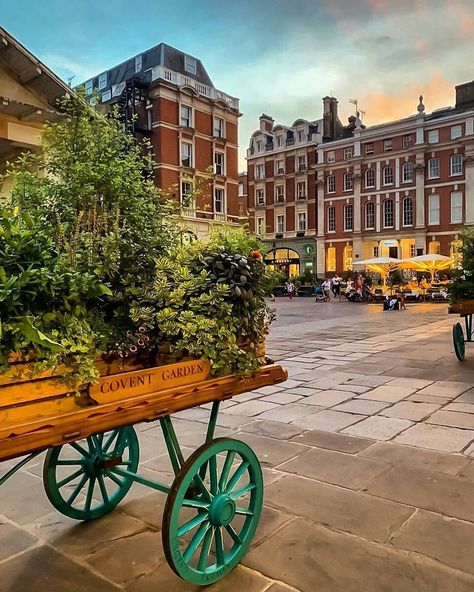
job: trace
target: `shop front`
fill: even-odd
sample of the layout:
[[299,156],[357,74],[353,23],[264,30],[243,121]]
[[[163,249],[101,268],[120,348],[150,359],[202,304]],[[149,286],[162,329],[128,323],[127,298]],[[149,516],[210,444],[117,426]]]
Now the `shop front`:
[[264,259],[265,263],[271,268],[283,274],[287,278],[299,276],[300,274],[300,256],[295,250],[287,248],[275,248],[267,252]]

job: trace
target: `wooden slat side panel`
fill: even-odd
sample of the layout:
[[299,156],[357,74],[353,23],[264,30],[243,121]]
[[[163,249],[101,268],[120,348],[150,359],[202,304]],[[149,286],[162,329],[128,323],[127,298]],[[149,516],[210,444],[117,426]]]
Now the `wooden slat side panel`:
[[49,398],[70,393],[75,390],[64,383],[61,379],[54,378],[17,383],[9,385],[0,386],[0,409],[11,406],[31,402],[40,401]]
[[460,300],[459,302],[453,303],[449,306],[448,312],[451,314],[474,314],[474,300]]

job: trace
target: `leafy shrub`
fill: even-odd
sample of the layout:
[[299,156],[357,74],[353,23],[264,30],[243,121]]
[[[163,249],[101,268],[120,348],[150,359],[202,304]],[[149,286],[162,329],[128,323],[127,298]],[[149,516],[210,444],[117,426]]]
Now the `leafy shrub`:
[[470,228],[466,228],[461,233],[460,238],[462,245],[460,249],[460,268],[452,271],[453,281],[450,288],[451,297],[455,301],[462,299],[474,299],[474,229]]

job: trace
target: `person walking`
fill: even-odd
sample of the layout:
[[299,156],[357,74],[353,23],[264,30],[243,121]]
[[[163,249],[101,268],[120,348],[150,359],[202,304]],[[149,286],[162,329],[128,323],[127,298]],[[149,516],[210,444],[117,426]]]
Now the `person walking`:
[[293,297],[295,291],[295,287],[294,283],[290,280],[288,280],[285,284],[285,286],[289,300],[291,301]]
[[331,282],[327,279],[326,278],[323,282],[321,287],[323,291],[323,293],[325,297],[325,302],[331,301],[330,300],[330,296]]
[[341,282],[341,278],[339,277],[337,273],[336,273],[332,279],[331,282],[331,290],[333,293],[335,299],[338,295],[340,301]]

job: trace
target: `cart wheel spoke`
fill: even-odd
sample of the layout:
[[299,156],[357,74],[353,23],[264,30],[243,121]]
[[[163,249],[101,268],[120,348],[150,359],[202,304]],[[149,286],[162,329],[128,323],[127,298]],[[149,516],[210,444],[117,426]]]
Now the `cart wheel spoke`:
[[85,464],[83,459],[78,459],[76,460],[58,460],[56,464],[59,466],[74,466],[81,465]]
[[178,530],[178,536],[184,536],[188,532],[194,529],[195,527],[200,525],[204,521],[208,520],[208,514],[203,512],[191,519],[181,526]]
[[62,488],[65,485],[69,483],[78,477],[82,474],[83,474],[83,469],[81,468],[67,477],[57,483],[57,485],[58,489]]
[[209,492],[203,482],[200,476],[196,474],[194,477],[194,482],[195,484],[201,492],[201,493],[210,503],[211,499],[211,496]]
[[113,441],[117,438],[119,430],[114,430],[108,437],[106,441],[105,445],[102,446],[102,449],[103,453],[107,453]]
[[245,461],[246,462],[242,462],[238,469],[235,472],[228,483],[227,488],[228,492],[232,491],[242,477],[249,466],[249,463]]
[[109,478],[119,486],[121,487],[123,484],[123,480],[119,479],[119,477],[115,475],[112,471],[108,470],[106,472],[105,470],[105,475]]
[[248,508],[244,508],[240,507],[237,506],[235,512],[236,514],[240,515],[244,515],[253,516],[254,512]]
[[92,498],[93,496],[95,486],[96,478],[94,475],[89,481],[88,486],[87,494],[84,506],[84,512],[89,513],[91,509]]
[[224,464],[219,482],[219,490],[224,491],[227,486],[227,482],[235,457],[236,452],[232,450],[228,451]]
[[187,499],[183,499],[182,503],[183,507],[201,508],[205,509],[209,509],[209,502],[201,501],[203,500]]
[[184,553],[183,557],[186,562],[190,561],[192,557],[201,543],[206,533],[210,527],[209,523],[208,522],[201,524],[199,528],[191,540],[185,552]]
[[99,486],[103,500],[107,505],[109,502],[109,498],[107,490],[105,483],[104,476],[101,474],[98,475],[98,480]]
[[214,455],[209,461],[210,484],[210,492],[213,496],[217,493],[218,489],[217,466],[217,460]]
[[226,530],[234,541],[236,543],[241,544],[242,542],[241,538],[239,536],[231,525],[226,525],[225,528]]
[[224,565],[225,563],[224,548],[222,536],[222,532],[220,527],[215,527],[215,545],[217,565],[219,567]]
[[87,475],[84,475],[79,483],[69,497],[66,502],[67,505],[71,505],[76,499],[86,483],[88,479]]
[[230,494],[231,499],[236,500],[244,496],[254,489],[256,484],[250,483],[249,484],[231,493]]
[[205,570],[207,566],[209,558],[209,554],[213,539],[213,529],[209,528],[205,534],[201,550],[197,568],[201,571]]
[[72,442],[68,444],[78,452],[84,457],[86,458],[90,456],[90,452],[85,450],[83,447],[76,442]]

